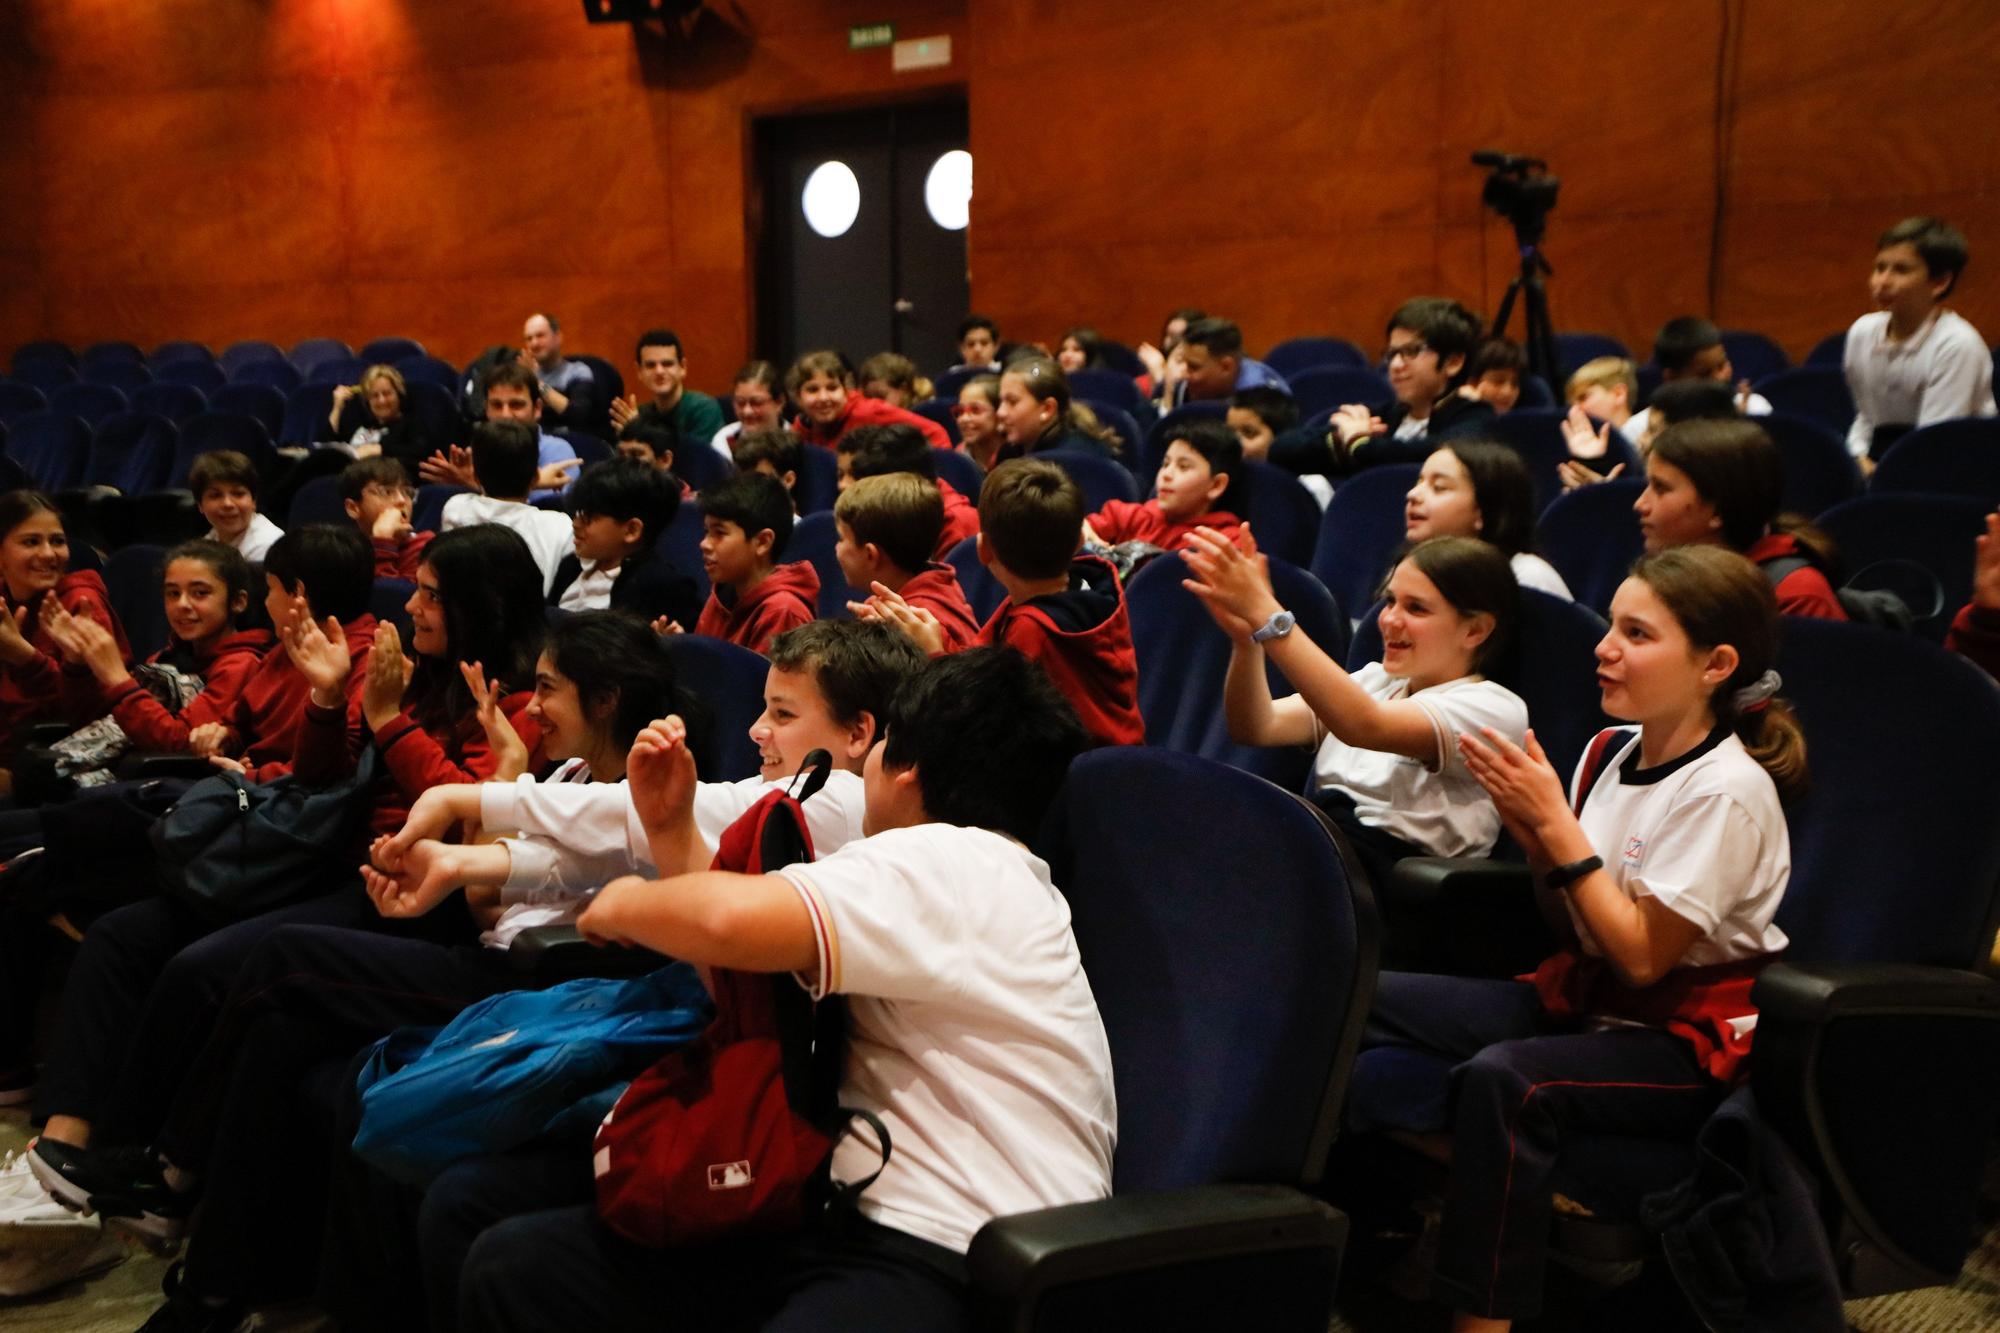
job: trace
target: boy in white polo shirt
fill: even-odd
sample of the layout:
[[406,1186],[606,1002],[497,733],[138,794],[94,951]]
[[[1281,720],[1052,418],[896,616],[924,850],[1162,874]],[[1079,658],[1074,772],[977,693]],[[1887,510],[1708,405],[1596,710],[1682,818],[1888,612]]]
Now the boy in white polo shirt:
[[1970,256],[1964,235],[1938,218],[1915,216],[1882,234],[1868,288],[1878,309],[1857,319],[1846,334],[1842,366],[1857,411],[1847,439],[1849,451],[1868,469],[1894,439],[1912,428],[1952,418],[1995,415],[1992,359],[1983,337],[1968,321],[1944,307]]
[[[702,870],[694,829],[692,761],[670,744],[631,770],[638,807],[670,813],[648,822],[656,861],[690,869],[659,883],[628,876],[605,887],[577,924],[593,940],[642,944],[695,963],[796,974],[817,995],[847,995],[850,1037],[840,1103],[874,1111],[890,1128],[891,1160],[853,1212],[833,1211],[797,1235],[675,1251],[645,1251],[613,1236],[588,1206],[518,1216],[486,1230],[475,1244],[461,1276],[460,1327],[470,1329],[654,1329],[664,1315],[693,1327],[716,1319],[815,1328],[965,1329],[970,1324],[960,1261],[976,1230],[993,1216],[1108,1195],[1116,1113],[1107,1040],[1071,933],[1067,905],[1026,843],[1085,738],[1073,712],[1036,665],[1005,649],[977,649],[932,661],[899,695],[887,741],[870,751],[865,771],[867,837],[809,864],[755,877]],[[849,1137],[833,1153],[836,1181],[873,1170],[875,1149]]]

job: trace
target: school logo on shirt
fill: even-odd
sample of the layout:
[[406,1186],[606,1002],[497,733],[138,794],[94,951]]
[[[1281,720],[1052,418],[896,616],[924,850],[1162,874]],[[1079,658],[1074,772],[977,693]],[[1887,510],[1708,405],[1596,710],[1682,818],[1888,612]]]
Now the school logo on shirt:
[[712,1191],[734,1190],[749,1186],[755,1179],[749,1160],[710,1164],[707,1169],[707,1186]]
[[1622,859],[1625,865],[1636,866],[1642,861],[1646,842],[1641,838],[1633,835],[1628,840],[1625,846]]

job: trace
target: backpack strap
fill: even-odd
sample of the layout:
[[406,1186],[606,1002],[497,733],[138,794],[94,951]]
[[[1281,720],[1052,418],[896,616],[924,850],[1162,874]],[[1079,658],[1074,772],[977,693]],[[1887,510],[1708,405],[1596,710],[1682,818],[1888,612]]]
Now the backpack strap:
[[830,1201],[837,1206],[852,1206],[857,1197],[877,1180],[888,1163],[891,1155],[891,1139],[885,1124],[872,1112],[860,1108],[836,1107],[832,1128],[834,1138],[853,1128],[852,1121],[859,1120],[872,1129],[877,1137],[880,1159],[875,1168],[869,1175],[859,1180],[831,1186]]
[[1601,774],[1605,764],[1605,758],[1614,739],[1622,738],[1624,732],[1618,728],[1607,728],[1597,733],[1587,747],[1578,774],[1577,792],[1573,804],[1573,813],[1580,818],[1583,806]]

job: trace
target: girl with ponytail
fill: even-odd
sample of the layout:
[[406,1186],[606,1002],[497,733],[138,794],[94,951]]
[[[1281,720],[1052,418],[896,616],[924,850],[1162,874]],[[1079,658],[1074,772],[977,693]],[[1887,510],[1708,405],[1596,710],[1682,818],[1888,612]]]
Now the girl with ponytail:
[[1612,601],[1612,626],[1596,650],[1603,711],[1629,723],[1594,738],[1567,791],[1530,731],[1523,747],[1493,733],[1459,739],[1466,766],[1492,796],[1503,821],[1527,854],[1546,908],[1570,939],[1528,982],[1383,973],[1350,1096],[1350,1125],[1451,1134],[1451,1175],[1432,1290],[1456,1309],[1454,1330],[1497,1329],[1537,1312],[1559,1143],[1579,1129],[1637,1137],[1691,1135],[1744,1072],[1756,1016],[1749,994],[1757,973],[1787,945],[1774,919],[1790,875],[1789,837],[1780,800],[1801,791],[1807,778],[1804,739],[1779,691],[1777,607],[1767,579],[1745,558],[1716,545],[1673,547],[1641,558]]

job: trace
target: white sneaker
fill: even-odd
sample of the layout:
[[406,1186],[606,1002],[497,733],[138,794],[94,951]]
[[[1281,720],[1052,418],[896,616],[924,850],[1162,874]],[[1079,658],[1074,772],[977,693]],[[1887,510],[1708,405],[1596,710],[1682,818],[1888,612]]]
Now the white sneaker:
[[97,1220],[80,1217],[58,1204],[32,1172],[26,1152],[9,1153],[0,1164],[0,1297],[25,1296],[113,1266],[125,1257],[126,1249],[103,1231]]

